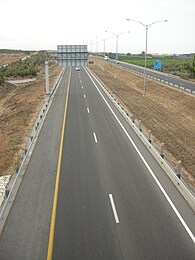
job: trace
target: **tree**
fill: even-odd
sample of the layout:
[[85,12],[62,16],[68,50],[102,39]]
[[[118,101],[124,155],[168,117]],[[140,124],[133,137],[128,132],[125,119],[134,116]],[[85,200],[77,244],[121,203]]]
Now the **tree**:
[[145,51],[142,51],[140,55],[143,56],[145,56]]
[[37,76],[37,69],[34,67],[30,69],[30,75],[35,76],[33,77]]

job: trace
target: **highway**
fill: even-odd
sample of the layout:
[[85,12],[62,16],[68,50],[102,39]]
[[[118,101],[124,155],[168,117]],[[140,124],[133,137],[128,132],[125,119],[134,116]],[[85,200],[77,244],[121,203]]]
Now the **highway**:
[[85,67],[76,72],[74,68],[70,69],[67,68],[54,98],[53,102],[42,129],[30,162],[15,201],[0,238],[0,259],[80,259],[106,259],[140,259],[195,259],[195,214],[157,163],[98,84]]
[[[148,78],[154,79],[162,82],[176,87],[180,87],[182,89],[188,89],[195,92],[195,84],[194,82],[182,79],[179,77],[169,74],[154,70],[148,69],[146,74]],[[120,61],[118,65],[131,71],[136,73],[143,74],[144,74],[144,68],[139,66],[123,62]],[[117,63],[116,62],[115,60],[109,59],[109,62],[113,64]]]

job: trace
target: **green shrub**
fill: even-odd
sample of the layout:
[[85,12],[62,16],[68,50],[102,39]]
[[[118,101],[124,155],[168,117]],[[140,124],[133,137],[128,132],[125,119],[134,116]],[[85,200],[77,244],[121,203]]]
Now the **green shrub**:
[[0,74],[0,85],[2,85],[5,81],[4,75],[1,73]]
[[33,77],[37,76],[38,70],[38,66],[42,64],[44,64],[44,52],[39,52],[35,55],[33,55],[25,60],[21,60],[14,62],[11,63],[8,67],[0,69],[0,73],[2,73],[4,77],[26,77],[28,76]]

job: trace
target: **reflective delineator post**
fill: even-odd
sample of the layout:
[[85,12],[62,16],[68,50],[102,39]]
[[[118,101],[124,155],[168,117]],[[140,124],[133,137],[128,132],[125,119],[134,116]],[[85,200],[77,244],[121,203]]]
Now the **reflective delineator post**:
[[179,179],[181,178],[181,161],[180,159],[177,163],[176,174]]
[[164,143],[161,143],[160,150],[160,155],[163,159],[164,157]]
[[151,144],[152,141],[151,140],[151,130],[148,130],[148,140]]

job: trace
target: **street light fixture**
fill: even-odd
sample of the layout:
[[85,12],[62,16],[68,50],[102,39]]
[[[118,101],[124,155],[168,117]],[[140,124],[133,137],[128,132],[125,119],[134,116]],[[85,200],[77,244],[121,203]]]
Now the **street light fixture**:
[[124,32],[117,34],[113,32],[107,31],[104,32],[112,34],[115,36],[116,36],[116,55],[115,59],[117,63],[118,57],[118,37],[123,34],[128,33],[130,32],[128,31],[129,32]]
[[147,48],[147,37],[148,29],[153,25],[160,22],[166,22],[169,20],[162,20],[153,22],[149,24],[145,24],[139,21],[130,19],[125,19],[128,21],[136,22],[142,25],[146,30],[146,38],[145,53],[145,62],[144,77],[144,94],[142,95],[146,96],[146,64]]

